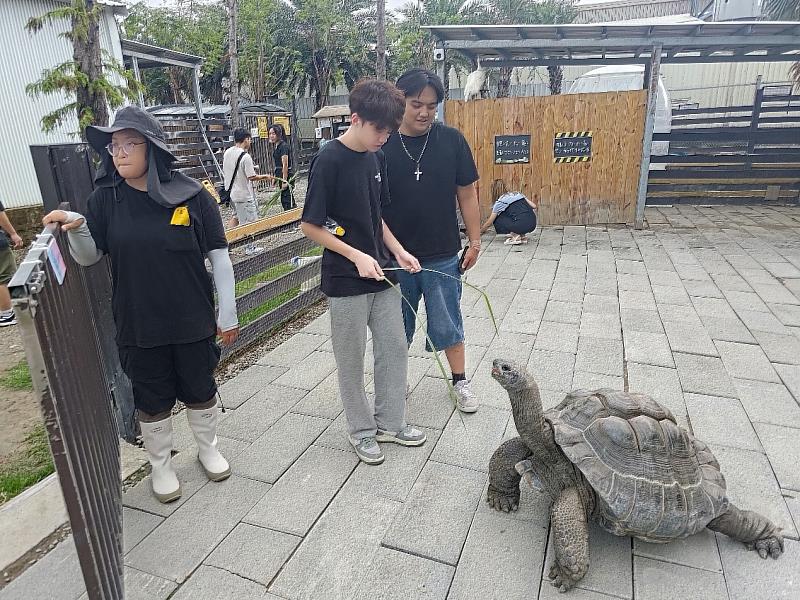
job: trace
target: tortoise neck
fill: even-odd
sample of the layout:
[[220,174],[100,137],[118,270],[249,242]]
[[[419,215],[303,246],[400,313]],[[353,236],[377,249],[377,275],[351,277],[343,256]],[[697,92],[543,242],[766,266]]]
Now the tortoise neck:
[[531,451],[533,460],[531,461],[535,473],[547,494],[556,499],[565,488],[576,485],[577,476],[573,465],[560,450],[555,442],[552,429],[544,417],[539,389],[533,380],[526,387],[508,390],[512,408],[512,412],[517,430],[522,440]]

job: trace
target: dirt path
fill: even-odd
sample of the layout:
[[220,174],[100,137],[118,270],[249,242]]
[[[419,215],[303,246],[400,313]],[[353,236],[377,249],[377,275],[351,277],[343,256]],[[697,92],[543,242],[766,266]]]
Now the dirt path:
[[[25,391],[17,391],[0,388],[0,464],[13,452],[18,448],[31,428],[42,421],[38,401],[33,392]],[[11,326],[0,329],[0,375],[4,374],[6,370],[17,365],[25,356],[18,326]]]

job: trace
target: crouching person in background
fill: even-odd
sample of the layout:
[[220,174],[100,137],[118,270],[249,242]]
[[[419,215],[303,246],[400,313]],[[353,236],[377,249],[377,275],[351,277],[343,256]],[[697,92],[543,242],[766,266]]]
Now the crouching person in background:
[[[113,309],[121,365],[132,384],[144,444],[152,467],[152,486],[155,497],[163,504],[180,498],[181,486],[172,467],[173,431],[171,412],[177,399],[186,404],[188,421],[198,446],[200,463],[211,481],[220,481],[230,477],[230,465],[217,449],[216,434],[219,412],[214,371],[221,355],[216,336],[226,345],[234,342],[238,335],[233,272],[219,211],[214,200],[198,182],[170,169],[176,158],[167,149],[163,129],[156,119],[138,107],[125,107],[118,112],[112,127],[87,127],[86,138],[102,159],[96,178],[97,189],[89,196],[87,215],[56,210],[45,216],[44,223],[60,223],[67,232],[72,256],[83,266],[93,265],[106,253],[110,257],[113,287]],[[212,265],[219,306],[215,315],[213,288],[204,263],[207,257]]]

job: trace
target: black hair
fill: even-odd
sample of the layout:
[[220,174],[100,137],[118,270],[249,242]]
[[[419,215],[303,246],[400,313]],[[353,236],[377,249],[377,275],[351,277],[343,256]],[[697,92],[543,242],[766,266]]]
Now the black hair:
[[389,82],[372,79],[362,79],[353,88],[349,97],[349,105],[351,112],[359,115],[363,121],[372,123],[378,129],[396,130],[402,121],[405,110],[405,100],[401,91],[395,86]]
[[286,134],[283,125],[278,123],[271,124],[268,129],[268,132],[275,131],[279,139],[284,142],[287,142]]
[[416,97],[428,86],[432,87],[436,94],[437,99],[437,103],[441,103],[445,97],[444,87],[441,79],[433,72],[429,70],[421,68],[415,68],[407,71],[398,78],[396,85],[403,93],[406,98],[411,97]]
[[244,128],[236,128],[233,134],[235,143],[241,143],[246,139],[252,137],[250,131]]

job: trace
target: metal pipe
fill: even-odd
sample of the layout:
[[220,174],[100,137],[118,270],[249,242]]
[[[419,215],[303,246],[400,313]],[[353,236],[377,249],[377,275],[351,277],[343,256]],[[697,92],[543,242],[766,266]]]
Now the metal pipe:
[[643,227],[649,172],[656,109],[662,50],[662,44],[654,44],[651,57],[650,76],[648,83],[647,106],[645,119],[642,151],[635,220],[635,228],[639,230]]

